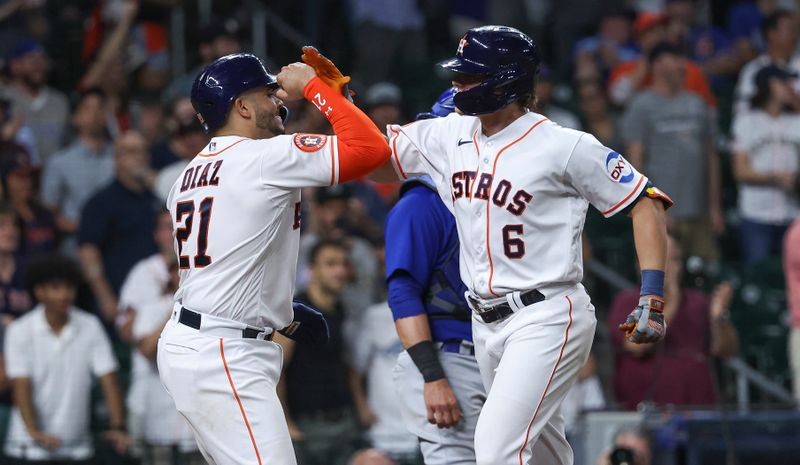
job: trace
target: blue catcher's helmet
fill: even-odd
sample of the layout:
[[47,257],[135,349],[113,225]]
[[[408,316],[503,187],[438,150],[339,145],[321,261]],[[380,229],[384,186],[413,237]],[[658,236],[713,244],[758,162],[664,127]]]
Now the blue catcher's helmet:
[[463,113],[469,115],[478,115],[494,112],[515,101],[533,94],[536,76],[540,65],[540,58],[537,46],[529,36],[514,28],[503,26],[483,26],[471,29],[460,40],[455,57],[439,64],[444,68],[458,73],[482,77],[480,84],[466,91],[457,92],[454,97],[455,106]]
[[437,99],[437,100],[432,106],[430,111],[417,114],[415,120],[429,119],[439,117],[444,117],[455,111],[455,105],[452,97],[455,95],[455,89],[451,87],[442,92]]
[[[259,87],[278,87],[276,77],[269,72],[261,59],[254,55],[245,53],[238,53],[224,56],[209,64],[206,68],[194,81],[191,92],[191,102],[205,131],[209,133],[223,125],[227,118],[230,108],[237,97],[246,91]],[[280,116],[285,121],[289,113],[285,107],[280,107]]]

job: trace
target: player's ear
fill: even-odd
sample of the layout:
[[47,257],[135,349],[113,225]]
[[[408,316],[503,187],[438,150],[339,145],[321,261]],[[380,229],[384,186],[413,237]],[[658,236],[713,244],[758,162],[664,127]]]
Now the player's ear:
[[254,106],[250,99],[245,95],[237,97],[234,101],[232,111],[236,111],[241,117],[245,119],[249,119],[253,116]]

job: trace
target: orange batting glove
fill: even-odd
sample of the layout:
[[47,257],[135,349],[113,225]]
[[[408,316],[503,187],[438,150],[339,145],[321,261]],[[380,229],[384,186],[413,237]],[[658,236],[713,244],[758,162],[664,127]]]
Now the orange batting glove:
[[315,70],[318,77],[330,87],[339,91],[352,102],[352,91],[350,91],[348,85],[351,78],[342,74],[342,73],[330,59],[320,54],[318,50],[312,46],[303,46],[302,51],[301,60]]

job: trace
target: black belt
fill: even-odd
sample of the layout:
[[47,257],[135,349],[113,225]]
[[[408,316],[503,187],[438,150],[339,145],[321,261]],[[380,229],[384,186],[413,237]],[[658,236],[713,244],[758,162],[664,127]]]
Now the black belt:
[[[481,306],[480,301],[468,295],[468,299],[472,307],[485,323],[492,323],[503,319],[513,313],[514,311],[507,301],[496,304],[492,306]],[[521,293],[519,299],[524,306],[528,306],[545,300],[545,296],[539,291],[534,289]]]
[[[194,329],[199,330],[201,326],[202,315],[201,314],[182,307],[180,311],[179,319],[178,322]],[[242,330],[242,338],[255,339],[264,331],[257,328],[248,327],[243,329]],[[269,341],[273,339],[274,332],[273,332],[264,337],[264,340]]]

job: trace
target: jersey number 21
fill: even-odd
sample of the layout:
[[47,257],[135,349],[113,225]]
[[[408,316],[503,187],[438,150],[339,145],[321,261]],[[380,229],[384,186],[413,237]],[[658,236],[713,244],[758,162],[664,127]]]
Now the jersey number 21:
[[[193,258],[193,264],[195,268],[202,268],[208,265],[212,262],[212,258],[206,254],[208,243],[208,233],[214,198],[209,196],[203,199],[199,206],[199,215],[200,217],[198,229],[196,253]],[[176,229],[176,236],[179,259],[179,265],[180,269],[190,269],[190,257],[182,254],[184,242],[188,240],[192,232],[195,209],[195,202],[193,201],[184,201],[177,204],[175,218],[176,223],[184,222],[184,226]]]

